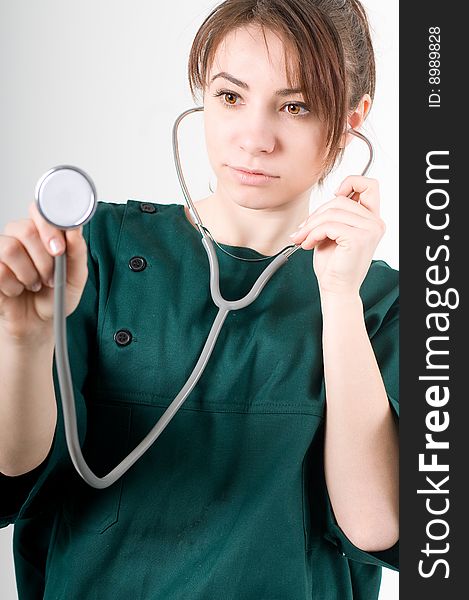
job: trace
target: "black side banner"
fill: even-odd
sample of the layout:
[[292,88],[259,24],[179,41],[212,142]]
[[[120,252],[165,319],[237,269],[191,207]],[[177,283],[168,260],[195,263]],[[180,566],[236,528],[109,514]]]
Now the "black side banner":
[[469,201],[464,181],[468,177],[467,156],[467,99],[465,95],[469,34],[464,20],[455,3],[428,1],[424,3],[400,4],[400,266],[401,318],[400,352],[401,368],[401,501],[400,598],[405,599],[446,600],[467,597],[466,582],[467,537],[469,428],[465,375],[469,375],[467,344],[469,314],[467,310],[467,281]]

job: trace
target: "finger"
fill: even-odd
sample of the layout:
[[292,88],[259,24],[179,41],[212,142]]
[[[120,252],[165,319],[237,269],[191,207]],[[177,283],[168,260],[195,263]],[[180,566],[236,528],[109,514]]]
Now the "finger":
[[[380,204],[379,184],[378,180],[361,176],[349,176],[342,181],[342,182],[335,192],[336,195],[349,196],[351,192],[354,192],[353,200],[359,199],[360,203],[376,215],[379,216]],[[356,196],[358,194],[358,199]]]
[[63,231],[55,227],[45,220],[39,212],[35,202],[32,202],[29,207],[29,215],[34,222],[38,230],[40,238],[43,244],[50,256],[57,256],[62,254],[65,250],[65,235]]
[[350,242],[357,230],[351,226],[340,223],[332,222],[326,222],[313,229],[301,244],[302,249],[311,249],[323,240],[329,239],[335,241],[339,245],[345,247],[350,247]]
[[[88,275],[87,264],[87,246],[82,234],[83,232],[83,226],[78,227],[64,231],[54,227],[43,218],[40,214],[35,203],[32,203],[30,207],[30,214],[38,229],[41,239],[48,251],[53,256],[60,256],[66,249],[67,257],[67,285],[81,289],[86,281]],[[50,245],[50,241],[55,241],[56,252]]]
[[329,208],[341,208],[362,216],[366,218],[374,220],[376,217],[369,209],[355,201],[354,201],[346,196],[337,196],[322,204],[311,213],[305,221],[298,225],[298,230],[302,227],[309,223],[311,218],[320,213],[323,212]]
[[369,219],[375,219],[376,217],[368,208],[345,196],[338,196],[324,203],[312,212],[304,223],[305,224],[314,216],[323,212],[330,208],[337,208],[346,210]]
[[47,251],[40,237],[36,225],[32,219],[24,219],[24,220],[8,223],[5,228],[5,233],[19,240],[28,254],[34,266],[43,285],[52,287],[52,282],[54,266],[54,260]]
[[[0,264],[3,264],[2,277],[2,285],[5,286],[7,296],[12,284],[9,280],[13,277],[22,287],[20,293],[26,288],[32,291],[35,284],[41,283],[40,276],[29,254],[19,239],[5,235],[0,235]],[[17,284],[14,281],[13,286],[14,291],[18,290]]]
[[330,222],[342,223],[363,230],[370,226],[370,219],[354,213],[352,211],[335,208],[329,208],[318,214],[313,215],[309,218],[307,224],[292,236],[293,241],[297,244],[304,240],[311,231],[312,230],[323,223]]
[[0,294],[9,297],[16,297],[20,295],[24,292],[25,286],[18,279],[14,272],[4,262],[0,262]]

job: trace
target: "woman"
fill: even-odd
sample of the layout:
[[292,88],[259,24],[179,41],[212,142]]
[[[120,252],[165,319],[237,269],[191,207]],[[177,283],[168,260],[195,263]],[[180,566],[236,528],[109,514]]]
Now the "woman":
[[[202,220],[219,244],[220,288],[226,299],[242,298],[274,254],[293,241],[303,247],[279,271],[251,306],[229,314],[208,366],[190,397],[151,449],[117,483],[101,491],[87,486],[74,471],[66,449],[53,351],[51,288],[31,291],[36,279],[46,283],[52,273],[52,257],[68,248],[67,326],[80,434],[86,459],[98,476],[108,472],[147,434],[188,376],[217,311],[208,293],[208,266],[198,232],[181,204],[100,203],[91,223],[64,236],[41,219],[32,205],[30,220],[9,224],[0,240],[0,320],[5,358],[1,375],[8,391],[3,398],[1,463],[2,524],[15,523],[15,563],[20,598],[194,598],[331,599],[378,598],[381,565],[397,568],[397,396],[398,272],[372,256],[385,229],[379,214],[379,184],[369,177],[347,176],[332,199],[308,216],[310,190],[325,178],[350,140],[345,127],[359,128],[369,111],[374,93],[374,62],[365,13],[357,1],[228,0],[213,10],[196,34],[189,59],[190,89],[203,91],[207,151],[218,180],[215,192],[195,203]],[[259,261],[234,260],[223,249],[243,259],[263,258]],[[29,377],[19,377],[27,360]],[[63,245],[50,250],[51,237]],[[245,169],[268,175],[247,175]]]

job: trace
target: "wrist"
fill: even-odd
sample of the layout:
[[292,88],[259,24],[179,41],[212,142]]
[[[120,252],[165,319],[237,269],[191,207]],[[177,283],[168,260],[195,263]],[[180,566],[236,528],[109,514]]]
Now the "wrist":
[[0,339],[2,339],[2,344],[16,352],[29,352],[37,350],[40,351],[44,351],[44,349],[49,349],[53,351],[55,344],[54,330],[53,327],[46,326],[39,331],[35,331],[27,335],[15,335],[10,331],[6,331],[0,328]]
[[319,289],[320,294],[321,304],[331,304],[338,305],[342,304],[345,305],[362,304],[362,300],[359,291],[343,292],[331,292],[320,290]]
[[342,294],[332,293],[321,293],[320,295],[323,317],[327,317],[330,313],[335,319],[342,315],[350,317],[351,316],[358,316],[363,317],[363,302],[358,292],[354,293],[346,293]]

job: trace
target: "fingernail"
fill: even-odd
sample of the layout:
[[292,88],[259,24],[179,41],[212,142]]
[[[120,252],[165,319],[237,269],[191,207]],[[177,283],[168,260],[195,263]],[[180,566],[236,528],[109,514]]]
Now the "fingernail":
[[295,237],[299,234],[299,230],[289,235],[290,238],[294,238]]
[[41,290],[42,286],[43,285],[39,282],[38,282],[31,286],[31,288],[33,292],[37,292]]
[[299,229],[303,227],[305,224],[307,220],[306,218],[306,220],[299,224],[298,227]]
[[54,279],[52,278],[47,281],[48,288],[49,287],[53,288],[54,286]]
[[336,190],[335,189],[333,193],[336,195],[337,195],[340,189],[340,185]]
[[49,244],[51,249],[54,254],[58,254],[62,249],[62,246],[59,240],[55,238],[54,238],[50,240]]

